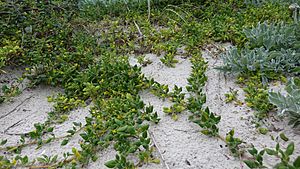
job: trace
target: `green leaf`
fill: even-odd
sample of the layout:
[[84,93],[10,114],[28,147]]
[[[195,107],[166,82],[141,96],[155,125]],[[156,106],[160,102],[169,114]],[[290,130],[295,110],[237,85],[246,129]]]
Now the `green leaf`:
[[53,132],[54,128],[55,127],[49,127],[47,130],[47,132]]
[[279,151],[280,146],[278,142],[276,145],[276,149],[275,147],[276,151]]
[[137,149],[136,146],[133,146],[129,148],[128,153],[134,153],[136,150]]
[[274,150],[266,148],[267,149],[265,149],[267,154],[270,155],[277,155],[277,152]]
[[53,139],[54,138],[48,138],[45,142],[46,144],[51,142]]
[[288,146],[286,150],[285,154],[290,155],[292,155],[294,151],[294,142],[291,142]]
[[55,163],[57,161],[58,155],[56,155],[51,159],[51,163]]
[[261,150],[259,153],[260,156],[263,156],[265,152],[265,150]]
[[109,168],[113,168],[117,165],[117,161],[115,160],[111,160],[107,162],[104,164],[104,165]]
[[151,160],[151,162],[156,164],[160,164],[160,159],[156,158],[156,159]]
[[37,160],[38,161],[41,163],[45,163],[46,161],[44,158],[38,157]]
[[65,146],[69,141],[68,139],[64,139],[61,144],[61,146]]
[[2,140],[0,144],[1,146],[6,144],[7,143],[7,139],[3,140]]
[[254,146],[253,148],[248,150],[249,153],[253,156],[257,154],[258,152],[256,148]]
[[205,135],[210,135],[210,131],[208,130],[201,130],[200,132]]
[[92,156],[92,161],[94,162],[99,158],[97,156]]
[[163,107],[163,112],[168,114],[172,113],[172,109],[167,107]]
[[127,130],[128,126],[128,125],[121,127],[117,129],[117,132],[125,132]]
[[147,124],[142,126],[141,127],[141,131],[145,131],[148,130],[149,126],[149,124]]
[[264,135],[268,133],[268,129],[266,128],[260,128],[258,129],[260,133]]
[[83,126],[82,125],[82,123],[81,122],[77,123],[79,122],[73,122],[73,125],[79,127]]
[[229,133],[229,135],[234,136],[235,131],[234,130],[233,128]]
[[280,135],[279,135],[282,140],[287,141],[289,140],[284,133],[280,133]]
[[255,161],[249,160],[245,160],[244,162],[249,168],[253,169],[254,168],[258,168],[259,167],[259,163]]
[[148,137],[147,132],[143,132],[142,135],[143,138],[147,138]]
[[28,156],[24,156],[26,157],[23,157],[21,161],[23,165],[28,163],[29,159],[28,160]]
[[176,121],[178,120],[178,116],[175,114],[173,114],[172,117],[173,120]]
[[300,156],[298,156],[294,162],[294,164],[293,162],[294,167],[300,168]]
[[282,162],[279,162],[281,163],[276,164],[274,168],[277,169],[290,169],[286,166],[287,165]]
[[69,134],[74,135],[75,133],[75,131],[73,130],[68,130],[67,133],[71,133]]

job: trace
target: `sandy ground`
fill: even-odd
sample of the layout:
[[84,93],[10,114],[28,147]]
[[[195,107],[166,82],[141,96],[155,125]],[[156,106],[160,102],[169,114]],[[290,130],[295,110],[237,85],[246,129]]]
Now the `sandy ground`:
[[[157,148],[154,154],[155,157],[160,158],[162,164],[151,164],[145,165],[140,168],[147,169],[232,169],[247,168],[243,163],[233,157],[225,146],[225,143],[218,139],[205,136],[200,133],[201,128],[188,120],[189,112],[185,112],[179,115],[178,121],[172,120],[170,116],[166,115],[162,112],[163,107],[168,107],[173,104],[167,100],[163,101],[147,91],[139,93],[141,97],[146,104],[150,104],[154,106],[154,110],[158,112],[161,119],[158,125],[152,124],[149,131],[152,138],[153,142]],[[235,128],[236,136],[244,141],[252,144],[260,148],[267,146],[274,147],[276,143],[271,140],[271,135],[276,138],[280,132],[284,132],[290,139],[295,142],[296,148],[295,154],[300,154],[300,136],[299,129],[292,129],[287,125],[286,121],[281,121],[274,117],[267,120],[269,132],[265,135],[260,134],[252,123],[253,111],[244,105],[238,106],[232,103],[226,104],[224,94],[229,92],[230,88],[238,90],[238,99],[244,101],[244,93],[240,86],[235,83],[235,77],[224,74],[212,68],[222,64],[221,60],[215,55],[216,48],[213,47],[203,51],[203,56],[208,63],[209,67],[206,73],[208,77],[208,81],[205,87],[205,91],[207,96],[207,105],[213,113],[214,112],[222,117],[221,121],[219,125],[221,135],[225,136],[228,131]],[[42,122],[46,120],[47,113],[53,109],[51,104],[47,102],[47,96],[52,95],[61,91],[61,89],[42,86],[32,89],[25,89],[20,96],[16,97],[10,102],[0,105],[0,138],[9,140],[7,145],[14,145],[19,142],[20,134],[25,133],[34,129],[33,124],[37,122]],[[153,62],[146,67],[142,67],[142,71],[147,77],[151,77],[160,83],[169,85],[171,88],[175,85],[182,87],[187,86],[187,80],[191,71],[191,64],[189,60],[176,56],[179,61],[175,68],[169,68],[162,64],[157,56],[149,54],[145,57]],[[22,155],[28,155],[30,159],[43,155],[41,154],[52,155],[58,154],[61,157],[64,152],[70,152],[72,147],[79,147],[80,136],[75,135],[66,146],[60,146],[60,141],[51,143],[43,146],[39,149],[35,149],[37,146],[30,146],[23,149]],[[72,128],[73,121],[84,123],[84,119],[89,113],[89,107],[85,107],[71,112],[68,120],[62,124],[55,126],[54,133],[58,136],[66,135],[66,131]],[[115,152],[111,147],[99,153],[99,159],[95,162],[91,163],[87,168],[92,169],[96,168],[103,169],[106,161],[114,158]],[[0,88],[5,79],[12,82],[20,75],[19,70],[11,70],[11,76],[0,76]],[[129,62],[133,65],[138,64],[135,58],[131,57]],[[283,89],[275,86],[273,89],[278,90]],[[266,162],[274,162],[270,159],[266,158]],[[228,47],[228,44],[224,44],[223,47]],[[282,143],[283,147],[288,144]],[[0,152],[1,155],[6,152]],[[218,44],[215,46],[222,46]],[[3,154],[7,156],[11,155]]]

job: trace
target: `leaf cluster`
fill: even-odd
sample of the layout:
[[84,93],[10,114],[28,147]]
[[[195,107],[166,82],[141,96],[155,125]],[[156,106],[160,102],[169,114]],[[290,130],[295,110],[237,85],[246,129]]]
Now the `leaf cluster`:
[[273,166],[276,169],[286,168],[287,169],[296,169],[300,168],[300,156],[298,156],[295,160],[291,162],[291,156],[293,155],[295,148],[295,146],[293,142],[292,142],[290,143],[289,143],[285,150],[281,148],[279,143],[276,144],[276,148],[274,149],[266,148],[262,150],[259,153],[258,151],[253,145],[252,149],[249,149],[248,151],[254,158],[254,160],[244,160],[244,163],[250,168],[266,168],[263,163],[263,158],[264,154],[266,154],[270,156],[273,156],[280,159],[280,162],[279,162]]
[[172,115],[172,119],[175,120],[179,119],[178,118],[177,114],[182,112],[187,109],[186,108],[185,94],[183,93],[182,92],[182,87],[177,87],[179,86],[175,85],[172,92],[169,92],[168,94],[170,101],[172,101],[174,104],[170,107],[164,107],[163,110],[164,113]]
[[235,138],[234,135],[234,130],[232,129],[231,131],[226,134],[226,139],[225,137],[226,144],[227,144],[230,151],[234,156],[239,157],[241,156],[240,148],[239,146],[244,142],[238,138]]

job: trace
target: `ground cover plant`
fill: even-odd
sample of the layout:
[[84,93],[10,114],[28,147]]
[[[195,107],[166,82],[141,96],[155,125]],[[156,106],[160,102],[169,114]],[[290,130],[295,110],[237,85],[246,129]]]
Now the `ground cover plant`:
[[[28,0],[20,1],[8,0],[0,3],[1,13],[0,74],[6,73],[5,67],[24,67],[23,79],[29,79],[31,87],[43,84],[64,88],[63,93],[47,98],[54,103],[54,111],[48,112],[48,119],[43,123],[34,124],[35,130],[24,134],[20,138],[20,145],[5,146],[7,140],[1,140],[1,150],[16,155],[12,158],[0,156],[0,168],[26,167],[39,168],[82,168],[98,158],[96,153],[112,145],[117,153],[115,158],[104,163],[109,168],[136,168],[150,162],[156,163],[160,161],[152,156],[153,149],[148,130],[150,124],[159,123],[159,118],[151,105],[145,105],[139,95],[140,91],[149,90],[158,97],[172,101],[174,105],[164,108],[164,112],[171,115],[174,120],[178,119],[178,114],[188,110],[191,114],[189,119],[200,127],[203,134],[219,138],[225,142],[233,155],[241,158],[243,153],[240,147],[244,142],[234,136],[234,129],[225,136],[220,136],[218,127],[221,117],[205,106],[206,98],[203,88],[207,80],[206,74],[207,65],[201,54],[201,46],[216,41],[229,41],[238,46],[223,55],[225,65],[219,69],[240,74],[240,82],[244,83],[247,96],[247,104],[259,112],[259,117],[263,119],[275,105],[282,109],[288,108],[294,124],[299,123],[298,105],[272,101],[272,93],[268,94],[266,84],[269,80],[279,79],[277,74],[286,74],[299,75],[299,25],[294,11],[289,11],[290,2],[275,1],[271,2],[221,1],[159,1],[130,1],[126,3],[120,1],[110,4],[105,1],[36,1]],[[129,64],[128,55],[142,56],[148,53],[154,53],[161,56],[161,63],[174,68],[178,62],[175,58],[180,47],[185,47],[185,57],[189,57],[193,65],[187,90],[192,95],[186,99],[181,87],[175,86],[171,92],[168,86],[147,78],[141,72],[141,68]],[[61,140],[61,146],[65,146],[75,134],[80,134],[82,141],[79,149],[74,148],[62,156],[44,156],[34,159],[19,155],[24,147],[31,145],[42,146],[56,140]],[[75,123],[65,136],[57,137],[53,134],[54,126],[67,120],[69,111],[85,105],[90,105],[90,117],[86,117],[86,124]],[[279,147],[274,150],[266,149],[267,154],[279,156],[282,161],[278,166],[299,167],[299,157],[291,164],[289,158],[294,148],[292,142],[285,152]],[[18,84],[8,86],[4,86],[0,98],[0,104],[4,104],[19,93]],[[298,82],[296,78],[288,83],[287,91],[291,94],[285,97],[277,94],[279,98],[287,100],[297,99]],[[251,169],[263,166],[261,158],[264,151],[258,154],[255,148],[248,152],[256,157],[256,161],[244,161]],[[135,156],[139,162],[131,161],[131,156]],[[251,27],[258,24],[256,28]]]

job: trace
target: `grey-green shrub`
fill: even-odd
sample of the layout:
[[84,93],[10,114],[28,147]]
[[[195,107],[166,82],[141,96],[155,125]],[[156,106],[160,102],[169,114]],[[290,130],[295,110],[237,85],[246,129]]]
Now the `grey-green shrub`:
[[288,115],[290,119],[289,124],[294,126],[295,127],[300,125],[300,78],[291,78],[287,84],[286,88],[285,89],[287,93],[288,94],[284,95],[278,92],[269,92],[269,100],[270,102],[278,107],[278,115],[282,116],[287,115]]
[[279,51],[269,51],[263,48],[248,49],[244,49],[238,50],[235,46],[228,51],[221,55],[224,65],[216,68],[226,72],[240,73],[259,72],[263,73],[274,72],[279,72],[292,73],[296,74],[300,72],[299,68],[300,62],[300,54],[293,50],[287,49],[289,50],[282,49]]
[[264,23],[258,23],[257,27],[250,29],[246,29],[243,31],[246,36],[248,40],[248,41],[247,45],[251,48],[259,47],[264,46],[266,49],[271,50],[277,50],[282,48],[287,49],[291,48],[295,48],[295,45],[299,39],[299,37],[297,37],[296,32],[299,31],[297,26],[295,25],[288,25],[284,23],[275,23],[269,24],[266,22],[262,22]]

